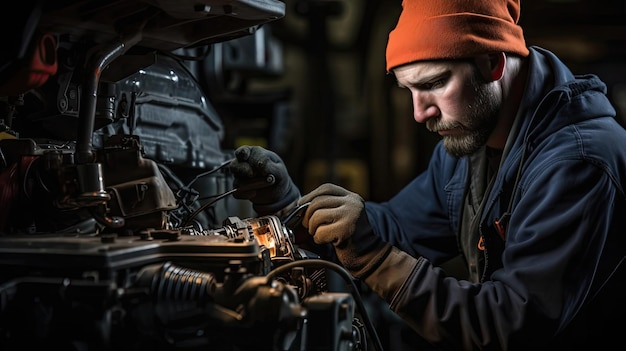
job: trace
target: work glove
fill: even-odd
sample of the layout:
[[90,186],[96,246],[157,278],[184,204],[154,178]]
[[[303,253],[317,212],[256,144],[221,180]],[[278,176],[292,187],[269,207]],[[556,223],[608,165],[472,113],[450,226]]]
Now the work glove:
[[358,279],[364,279],[375,270],[386,257],[391,250],[391,246],[374,233],[367,219],[364,200],[359,195],[334,184],[326,183],[300,198],[298,205],[310,203],[302,218],[302,226],[308,229],[316,244],[332,244],[338,260],[350,273],[354,277]]
[[254,210],[260,215],[278,214],[287,211],[295,205],[300,196],[299,190],[293,182],[282,159],[276,153],[258,146],[240,146],[235,151],[235,159],[230,163],[229,168],[234,177],[233,185],[237,189],[233,194],[234,198],[248,200],[252,202]]

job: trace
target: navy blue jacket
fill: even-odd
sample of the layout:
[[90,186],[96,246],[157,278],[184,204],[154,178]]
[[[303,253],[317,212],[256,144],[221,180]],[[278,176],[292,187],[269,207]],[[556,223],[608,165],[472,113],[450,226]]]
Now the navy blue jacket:
[[[606,345],[626,343],[626,269],[624,262],[626,251],[626,132],[615,119],[615,111],[606,96],[606,85],[594,75],[576,76],[551,52],[537,47],[530,47],[528,81],[517,118],[521,118],[521,128],[503,162],[487,200],[480,224],[480,234],[484,242],[482,280],[475,282],[449,277],[437,266],[462,252],[459,228],[464,192],[469,178],[467,157],[457,158],[447,155],[440,142],[436,147],[427,169],[386,203],[366,202],[367,218],[375,232],[391,244],[417,258],[419,262],[390,304],[390,308],[402,317],[423,337],[442,348],[458,349],[545,349]],[[504,240],[497,233],[495,223],[507,210],[513,195],[510,220]],[[521,170],[519,180],[514,188],[520,162]]]

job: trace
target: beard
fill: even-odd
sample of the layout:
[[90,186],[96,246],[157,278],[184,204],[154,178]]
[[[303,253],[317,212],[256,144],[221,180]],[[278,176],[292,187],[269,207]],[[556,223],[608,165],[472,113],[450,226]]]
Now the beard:
[[447,152],[453,156],[458,157],[469,155],[477,151],[486,144],[489,137],[495,128],[498,120],[498,116],[501,106],[501,102],[492,85],[479,82],[480,78],[474,75],[470,83],[476,93],[476,97],[473,104],[466,107],[464,120],[457,122],[444,122],[439,119],[433,119],[426,121],[426,126],[428,130],[436,132],[440,130],[459,128],[465,133],[458,135],[449,135],[443,136],[443,145]]

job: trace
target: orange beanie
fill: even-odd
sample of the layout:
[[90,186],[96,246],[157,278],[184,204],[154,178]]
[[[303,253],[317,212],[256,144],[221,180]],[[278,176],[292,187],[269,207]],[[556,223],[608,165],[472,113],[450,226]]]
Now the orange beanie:
[[387,71],[398,66],[420,60],[451,59],[472,57],[480,54],[496,52],[505,52],[527,56],[529,52],[525,42],[522,29],[518,24],[520,12],[520,0],[403,0],[402,11],[396,26],[389,35],[386,54],[387,64]]

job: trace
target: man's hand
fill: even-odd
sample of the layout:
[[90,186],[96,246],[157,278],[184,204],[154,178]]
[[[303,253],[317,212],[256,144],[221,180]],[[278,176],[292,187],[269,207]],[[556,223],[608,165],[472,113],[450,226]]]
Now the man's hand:
[[[261,215],[275,214],[294,204],[300,197],[300,193],[290,177],[283,161],[276,153],[258,146],[241,146],[235,150],[235,159],[229,165],[230,170],[234,176],[234,187],[238,189],[232,196],[238,199],[246,199],[251,201],[256,212]],[[263,183],[272,175],[275,182],[269,186]],[[255,186],[258,182],[259,186]]]
[[350,273],[356,278],[365,279],[382,262],[392,248],[380,239],[373,231],[367,220],[364,201],[361,196],[336,185],[328,183],[322,185],[308,194],[304,195],[298,202],[298,205],[311,202],[302,219],[302,224],[313,236],[315,244],[332,244],[339,260]]

